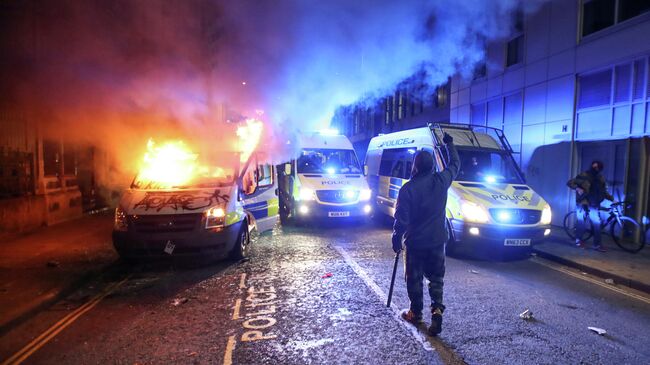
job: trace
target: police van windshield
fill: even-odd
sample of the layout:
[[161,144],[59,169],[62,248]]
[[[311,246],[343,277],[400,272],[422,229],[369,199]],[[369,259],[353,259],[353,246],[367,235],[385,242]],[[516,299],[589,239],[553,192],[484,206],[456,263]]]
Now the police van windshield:
[[524,183],[520,175],[511,156],[506,152],[490,151],[458,148],[458,152],[461,160],[461,168],[456,179],[458,181],[519,184]]
[[353,150],[337,149],[303,149],[297,163],[297,169],[298,173],[333,174],[359,174],[361,171],[357,158]]

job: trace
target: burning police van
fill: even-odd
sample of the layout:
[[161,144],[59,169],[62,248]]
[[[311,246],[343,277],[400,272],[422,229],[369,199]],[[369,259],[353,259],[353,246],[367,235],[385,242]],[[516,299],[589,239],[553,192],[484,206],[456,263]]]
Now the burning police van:
[[541,241],[550,233],[551,209],[544,199],[525,183],[524,177],[512,155],[513,151],[503,132],[494,128],[454,124],[431,124],[427,127],[414,129],[379,136],[370,140],[365,163],[369,185],[373,191],[374,201],[377,210],[392,217],[400,187],[410,178],[413,156],[419,149],[431,152],[436,162],[433,167],[438,171],[445,168],[448,160],[446,148],[442,142],[443,133],[449,133],[454,139],[461,161],[461,166],[458,176],[449,189],[446,213],[451,238],[447,248],[450,252],[472,243],[479,243],[484,247],[517,250],[526,249]]
[[288,163],[283,165],[283,171],[280,171],[280,194],[281,206],[280,213],[283,221],[298,220],[304,220],[312,218],[336,219],[357,218],[366,218],[371,212],[370,198],[372,194],[363,176],[362,170],[352,145],[346,137],[333,130],[327,130],[317,133],[299,135],[297,142],[300,147],[300,151],[297,157]]
[[112,237],[115,248],[121,257],[128,259],[162,256],[185,256],[190,255],[240,258],[247,257],[252,233],[271,229],[278,220],[277,182],[274,176],[274,166],[265,162],[265,156],[261,153],[222,152],[202,155],[193,153],[181,142],[171,142],[156,148],[151,141],[144,165],[122,197],[116,210]]

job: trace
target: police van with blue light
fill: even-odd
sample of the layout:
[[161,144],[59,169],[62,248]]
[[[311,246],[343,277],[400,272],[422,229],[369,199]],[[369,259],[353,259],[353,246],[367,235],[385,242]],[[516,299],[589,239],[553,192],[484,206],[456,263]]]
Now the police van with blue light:
[[283,221],[302,221],[315,218],[328,219],[340,219],[365,218],[371,213],[372,207],[370,202],[371,192],[363,175],[362,169],[352,145],[346,136],[341,135],[335,130],[324,130],[319,132],[298,135],[296,142],[299,148],[297,156],[291,161],[283,165],[279,181],[280,215]]
[[410,177],[413,155],[421,149],[432,153],[436,162],[434,167],[438,172],[445,168],[448,160],[447,152],[442,139],[445,132],[452,136],[461,160],[461,166],[458,176],[449,188],[446,215],[451,237],[446,249],[452,252],[464,247],[474,251],[477,243],[511,250],[527,250],[550,234],[551,210],[549,204],[526,183],[523,175],[513,156],[513,151],[503,132],[498,129],[471,125],[432,123],[426,127],[407,130],[375,137],[370,141],[366,156],[365,167],[376,210],[392,217],[395,212],[395,206],[399,190]]

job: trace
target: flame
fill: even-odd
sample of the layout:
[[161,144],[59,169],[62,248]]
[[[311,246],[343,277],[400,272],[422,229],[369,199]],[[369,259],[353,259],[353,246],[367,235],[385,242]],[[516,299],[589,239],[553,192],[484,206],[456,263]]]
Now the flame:
[[195,154],[181,141],[168,142],[160,146],[156,146],[153,140],[149,139],[147,146],[147,151],[144,156],[144,162],[139,174],[139,180],[155,182],[157,185],[166,187],[181,186],[188,183],[196,174],[199,169],[197,161],[197,154]]
[[246,119],[245,124],[238,127],[236,133],[239,138],[239,142],[240,162],[245,163],[256,149],[262,136],[263,128],[263,123],[256,119]]

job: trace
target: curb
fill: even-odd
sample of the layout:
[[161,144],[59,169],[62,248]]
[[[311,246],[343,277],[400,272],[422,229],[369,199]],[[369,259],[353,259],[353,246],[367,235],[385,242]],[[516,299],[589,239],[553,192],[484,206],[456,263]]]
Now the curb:
[[115,262],[111,262],[96,270],[89,271],[83,274],[78,278],[72,281],[68,284],[59,288],[55,294],[39,302],[30,308],[6,322],[0,326],[0,336],[3,336],[40,312],[50,307],[59,301],[74,293],[74,292],[94,278],[106,272]]
[[596,276],[606,279],[613,279],[616,284],[623,285],[636,290],[641,291],[647,294],[650,294],[650,285],[639,281],[628,278],[592,267],[567,259],[566,258],[533,248],[533,252],[537,254],[540,257],[566,266],[571,267]]

